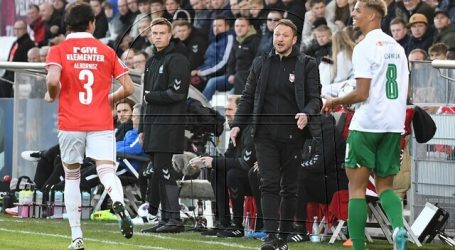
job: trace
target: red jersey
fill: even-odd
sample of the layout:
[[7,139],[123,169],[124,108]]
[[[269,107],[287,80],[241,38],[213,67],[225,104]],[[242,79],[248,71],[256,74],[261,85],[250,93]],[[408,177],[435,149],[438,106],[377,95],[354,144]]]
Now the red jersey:
[[113,79],[128,73],[128,69],[120,60],[112,49],[93,37],[90,33],[82,32],[68,34],[66,40],[50,49],[46,61],[46,66],[53,65],[58,65],[61,69],[60,83],[61,85],[58,112],[58,126],[59,130],[70,131],[89,131],[112,130],[114,129],[113,121],[112,110],[108,100],[108,94],[110,93]]

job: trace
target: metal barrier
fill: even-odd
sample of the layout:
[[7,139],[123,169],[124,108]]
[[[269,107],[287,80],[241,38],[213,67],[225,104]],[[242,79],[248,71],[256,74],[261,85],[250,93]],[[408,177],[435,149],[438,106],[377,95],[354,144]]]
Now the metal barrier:
[[447,106],[455,107],[455,84],[452,79],[455,74],[455,69],[450,68],[452,64],[455,68],[453,61],[437,61],[432,64],[439,67],[444,66],[444,69],[435,69],[430,62],[414,62],[411,66],[411,97],[413,103],[422,107],[428,107],[433,111],[431,115],[435,122],[437,127],[437,131],[433,139],[428,142],[423,144],[417,143],[413,134],[411,142],[412,169],[411,174],[411,187],[409,201],[411,212],[411,221],[415,220],[424,207],[426,202],[437,203],[442,208],[449,212],[451,216],[447,226],[448,229],[455,229],[455,129],[452,128],[455,123],[455,114],[437,114],[436,110],[441,111],[440,107]]

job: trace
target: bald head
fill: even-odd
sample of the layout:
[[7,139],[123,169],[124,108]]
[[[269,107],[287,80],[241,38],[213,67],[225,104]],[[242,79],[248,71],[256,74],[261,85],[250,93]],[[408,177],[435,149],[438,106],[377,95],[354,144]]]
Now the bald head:
[[36,47],[32,47],[27,53],[28,62],[37,62],[35,63],[41,62],[40,59],[40,49]]
[[41,17],[44,21],[48,21],[50,20],[52,15],[54,11],[54,8],[52,4],[48,2],[43,2],[39,7],[40,11],[40,15]]
[[17,38],[19,38],[23,36],[27,33],[27,25],[24,20],[19,20],[14,23],[14,33]]

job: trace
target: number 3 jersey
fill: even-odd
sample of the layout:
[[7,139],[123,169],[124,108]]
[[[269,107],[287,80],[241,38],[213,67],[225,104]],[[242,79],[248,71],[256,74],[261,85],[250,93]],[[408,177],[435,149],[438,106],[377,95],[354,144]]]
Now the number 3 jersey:
[[404,126],[409,76],[407,60],[404,50],[394,39],[378,29],[369,32],[361,42],[355,46],[353,53],[353,60],[354,77],[371,79],[369,92],[369,96],[366,101],[360,103],[360,107],[356,110],[350,125],[349,129],[354,130],[368,132],[396,132],[400,133],[404,132]]
[[47,57],[46,66],[55,65],[61,68],[60,82],[61,86],[59,99],[58,116],[58,126],[59,130],[70,131],[89,131],[112,130],[114,125],[111,106],[108,100],[108,96],[111,90],[113,78],[118,78],[128,72],[127,66],[123,64],[112,49],[93,37],[90,33],[82,32],[78,32],[69,34],[65,41],[51,48]]

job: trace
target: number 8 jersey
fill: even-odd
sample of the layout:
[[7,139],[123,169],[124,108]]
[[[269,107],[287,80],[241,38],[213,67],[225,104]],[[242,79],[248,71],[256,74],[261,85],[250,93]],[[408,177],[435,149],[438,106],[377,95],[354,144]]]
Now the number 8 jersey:
[[93,37],[90,33],[85,32],[69,33],[66,40],[50,49],[46,62],[46,68],[50,65],[56,65],[61,68],[60,82],[61,86],[59,98],[58,117],[58,129],[65,131],[90,131],[113,130],[113,120],[111,106],[108,100],[108,96],[111,90],[113,78],[116,79],[129,72],[127,68],[116,55],[115,51],[98,40]]
[[369,32],[361,42],[355,46],[353,53],[353,63],[354,77],[371,79],[369,93],[369,97],[356,110],[350,125],[349,129],[358,131],[369,132],[395,132],[400,133],[404,132],[404,126],[409,77],[409,73],[406,55],[401,45],[397,43],[394,39],[378,29]]

